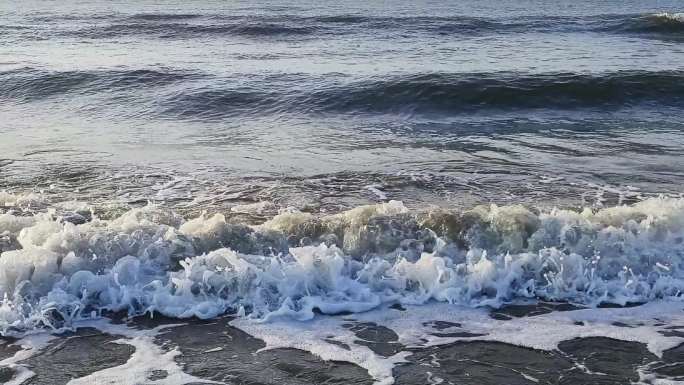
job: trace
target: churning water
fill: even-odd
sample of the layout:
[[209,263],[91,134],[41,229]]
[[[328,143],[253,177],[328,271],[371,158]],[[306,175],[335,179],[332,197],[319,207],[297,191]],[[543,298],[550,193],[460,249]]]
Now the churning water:
[[[404,377],[396,365],[426,353],[399,350],[384,355],[355,341],[360,332],[339,317],[396,330],[391,343],[423,349],[465,338],[553,350],[574,337],[612,338],[647,343],[649,354],[663,358],[684,336],[659,330],[679,321],[684,278],[684,15],[679,1],[507,1],[306,3],[298,2],[7,1],[0,4],[0,254],[0,333],[17,337],[45,329],[64,330],[83,324],[125,337],[137,350],[164,362],[166,377],[148,379],[153,383],[189,383],[207,377],[184,372],[152,342],[155,336],[103,323],[114,314],[156,314],[179,319],[236,316],[232,324],[273,346],[305,349],[324,359],[348,361],[362,366],[376,383],[421,383]],[[486,309],[502,309],[521,301],[553,301],[578,309],[508,323],[488,317]],[[122,383],[147,374],[155,361],[133,358],[123,368],[94,371],[78,381]],[[34,376],[25,362],[29,347],[3,361],[17,383]],[[676,381],[676,375],[654,371],[646,361],[635,365],[636,381]],[[451,381],[436,369],[424,373],[429,383]],[[575,360],[569,368],[589,376],[598,372]],[[548,381],[538,373],[519,372],[521,381]],[[637,311],[601,308],[646,303]],[[37,339],[23,342],[37,350],[50,341]],[[459,325],[469,332],[433,333]],[[653,320],[646,309],[656,309],[663,319]],[[590,333],[577,325],[595,322]],[[535,329],[546,330],[545,339],[535,335]],[[633,336],[622,330],[629,320]]]

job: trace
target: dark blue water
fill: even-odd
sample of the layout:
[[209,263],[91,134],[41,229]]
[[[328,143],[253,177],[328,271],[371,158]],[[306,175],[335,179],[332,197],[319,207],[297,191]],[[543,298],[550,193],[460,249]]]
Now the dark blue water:
[[303,2],[140,2],[110,1],[56,2],[6,1],[0,5],[0,176],[3,188],[41,190],[86,200],[137,202],[151,199],[195,210],[263,200],[310,210],[335,210],[384,199],[399,199],[414,205],[468,206],[481,202],[522,203],[541,206],[615,203],[660,194],[679,195],[684,178],[684,19],[681,1],[545,1],[357,2],[311,4]]

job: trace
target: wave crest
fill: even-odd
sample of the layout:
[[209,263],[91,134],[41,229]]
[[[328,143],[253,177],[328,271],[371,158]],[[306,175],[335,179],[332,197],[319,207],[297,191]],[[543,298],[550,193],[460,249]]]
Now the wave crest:
[[257,113],[350,113],[454,114],[487,109],[540,109],[549,108],[572,109],[593,107],[612,108],[626,107],[644,103],[656,103],[667,106],[680,105],[684,100],[684,74],[676,71],[648,72],[640,71],[621,72],[598,74],[577,74],[567,73],[539,74],[489,73],[473,74],[445,73],[405,75],[380,80],[370,79],[345,83],[326,80],[319,86],[313,85],[309,90],[291,86],[279,88],[277,82],[272,90],[264,90],[258,87],[222,88],[205,88],[183,91],[161,103],[164,108],[163,113],[185,118],[215,119],[235,115]]
[[625,20],[621,20],[618,24],[610,28],[618,32],[636,33],[645,34],[674,35],[681,35],[684,31],[684,13],[659,13],[650,15],[629,18]]
[[112,91],[123,91],[176,84],[172,90],[158,92],[148,114],[194,119],[218,119],[240,115],[302,113],[316,114],[339,113],[459,114],[483,110],[548,109],[619,108],[652,103],[661,106],[681,106],[684,101],[684,73],[677,71],[625,71],[593,74],[571,73],[521,74],[513,73],[437,73],[400,75],[379,79],[358,79],[349,80],[331,75],[324,78],[292,74],[271,75],[246,80],[239,77],[198,87],[195,81],[206,75],[169,69],[155,70],[122,70],[53,72],[29,68],[0,72],[0,98],[17,100],[25,102],[59,96],[77,91],[83,94],[106,94]]
[[49,71],[33,68],[21,68],[7,71],[0,72],[0,98],[24,101],[40,100],[49,97],[62,95],[76,91],[87,94],[94,93],[104,93],[114,90],[126,90],[139,87],[153,87],[166,85],[188,79],[199,77],[200,75],[167,69],[152,70],[144,69],[89,71]]

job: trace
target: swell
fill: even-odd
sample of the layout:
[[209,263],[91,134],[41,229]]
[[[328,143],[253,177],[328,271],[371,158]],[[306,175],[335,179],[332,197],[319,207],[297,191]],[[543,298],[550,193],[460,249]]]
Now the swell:
[[385,303],[422,304],[433,300],[471,306],[497,306],[520,297],[567,301],[592,306],[608,303],[620,305],[662,299],[680,299],[684,284],[684,203],[679,199],[650,199],[636,204],[600,209],[535,211],[521,206],[479,206],[462,212],[439,209],[411,211],[398,201],[366,206],[331,215],[317,215],[289,210],[258,226],[247,226],[230,217],[230,213],[184,218],[157,205],[131,210],[111,220],[100,219],[87,204],[29,215],[22,209],[38,197],[0,194],[7,212],[0,216],[0,296],[6,296],[0,305],[0,331],[5,334],[37,327],[60,328],[75,320],[97,316],[106,311],[126,311],[132,315],[155,311],[169,316],[210,318],[228,312],[269,319],[276,317],[310,319],[317,313],[364,312]]
[[315,77],[300,74],[236,75],[230,78],[214,79],[198,87],[196,80],[208,77],[199,73],[169,69],[150,70],[146,69],[86,71],[47,71],[30,67],[0,72],[0,98],[27,102],[74,93],[89,94],[107,93],[113,91],[133,91],[174,84],[174,88],[168,92],[161,91],[155,94],[155,109],[147,112],[171,117],[210,119],[241,115],[299,113],[309,114],[342,113],[458,114],[482,110],[617,108],[648,104],[659,106],[682,106],[684,102],[684,71],[625,71],[593,74],[567,73],[526,74],[514,73],[436,73],[387,76],[383,78],[351,78],[334,75]]
[[84,94],[105,93],[111,91],[162,86],[201,76],[202,75],[168,69],[159,69],[153,70],[145,69],[123,70],[81,71],[50,71],[26,67],[7,71],[0,72],[0,99],[16,100],[26,102],[64,95],[73,92]]
[[[75,24],[53,25],[55,35],[92,39],[111,38],[123,36],[144,36],[171,39],[187,39],[205,36],[238,36],[250,38],[311,38],[355,34],[375,34],[386,31],[391,36],[409,36],[415,34],[425,34],[442,37],[447,36],[463,37],[513,33],[557,33],[590,32],[618,34],[633,34],[658,37],[678,37],[684,32],[684,14],[680,13],[574,16],[536,16],[501,18],[466,16],[371,16],[348,14],[317,16],[284,15],[278,16],[232,16],[217,14],[190,14],[149,13],[125,16],[115,15],[71,16],[49,18],[50,23],[61,20]],[[88,21],[98,20],[94,25]]]
[[243,20],[232,22],[190,23],[176,17],[166,17],[152,18],[148,14],[146,19],[137,18],[115,23],[91,27],[78,28],[59,32],[59,35],[91,39],[112,38],[124,36],[145,36],[166,39],[189,39],[207,36],[235,36],[249,38],[303,37],[324,32],[322,28],[314,25],[302,25],[294,22],[264,21]]
[[[274,81],[270,88],[265,89],[262,81],[252,87],[242,84],[238,87],[209,87],[183,90],[162,102],[162,113],[179,117],[211,119],[244,114],[269,113],[354,113],[456,114],[489,109],[509,110],[530,109],[622,108],[647,103],[664,106],[681,106],[684,102],[684,73],[676,71],[648,72],[642,70],[595,74],[555,73],[547,74],[481,73],[466,74],[444,73],[393,76],[383,79],[368,79],[345,82],[341,79],[300,79]],[[307,83],[312,85],[307,89],[300,86]]]
[[594,32],[679,34],[684,31],[684,13],[670,13],[665,12],[654,14],[644,14],[573,16],[530,16],[506,18],[470,17],[465,16],[423,17],[368,17],[352,15],[343,15],[314,18],[317,22],[339,24],[365,25],[371,28],[384,29],[399,28],[409,31],[415,28],[440,33],[496,32],[500,33],[515,32]]
[[32,68],[21,68],[0,73],[0,98],[28,102],[78,92],[82,94],[95,94],[116,91],[133,91],[173,84],[173,88],[166,93],[162,87],[155,95],[155,108],[148,113],[181,118],[213,119],[240,115],[297,113],[301,114],[360,113],[454,114],[485,110],[617,108],[648,104],[656,106],[682,106],[684,102],[684,71],[625,71],[593,74],[565,73],[522,74],[518,73],[436,73],[387,76],[383,78],[352,78],[336,75],[328,75],[320,77],[297,74],[246,75],[236,74],[230,78],[214,79],[199,86],[196,80],[207,77],[203,74],[171,69],[147,70],[49,71]]
[[139,13],[141,14],[136,14],[129,17],[132,20],[157,21],[166,21],[187,20],[200,18],[203,16],[200,14],[190,14],[168,13]]
[[604,28],[606,30],[616,32],[665,35],[682,36],[684,33],[684,13],[658,13],[660,14],[645,15],[630,17],[625,19],[619,20]]

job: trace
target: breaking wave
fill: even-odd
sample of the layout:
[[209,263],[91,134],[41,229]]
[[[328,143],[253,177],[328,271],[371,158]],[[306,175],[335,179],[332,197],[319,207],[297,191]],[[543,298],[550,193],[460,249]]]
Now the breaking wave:
[[609,28],[612,30],[618,32],[664,34],[680,34],[684,33],[684,13],[661,13],[650,15],[633,17],[622,20]]
[[317,313],[363,312],[387,303],[416,304],[438,301],[470,306],[497,306],[517,298],[541,298],[594,306],[606,303],[623,304],[666,298],[681,298],[684,282],[684,199],[654,198],[636,204],[595,210],[555,210],[539,213],[521,206],[479,206],[461,213],[440,209],[411,211],[398,201],[360,207],[326,217],[287,209],[261,225],[247,226],[219,213],[187,219],[156,205],[130,210],[111,220],[100,219],[87,205],[72,203],[53,206],[45,212],[27,214],[40,203],[41,196],[19,196],[3,193],[0,202],[7,209],[0,217],[0,295],[5,296],[0,307],[0,330],[6,335],[34,328],[61,328],[78,319],[97,317],[108,311],[125,311],[132,316],[154,311],[169,316],[211,318],[227,312],[265,320],[281,317],[305,320]]

